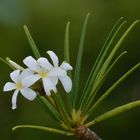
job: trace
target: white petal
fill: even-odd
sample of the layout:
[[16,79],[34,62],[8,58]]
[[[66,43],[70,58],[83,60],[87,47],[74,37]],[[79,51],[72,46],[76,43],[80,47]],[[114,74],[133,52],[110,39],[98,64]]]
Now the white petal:
[[58,67],[58,62],[59,64],[58,58],[54,52],[52,51],[47,51],[47,52],[52,60],[54,67]]
[[50,95],[50,91],[53,90],[55,92],[57,92],[56,86],[54,84],[49,78],[43,78],[43,83],[44,89],[47,95],[49,96]]
[[4,86],[3,91],[10,91],[16,89],[16,84],[11,82],[7,82]]
[[24,88],[25,86],[26,88],[31,86],[32,85],[40,79],[40,77],[37,73],[36,75],[32,75],[25,78],[21,81]]
[[29,88],[24,88],[20,90],[21,94],[27,99],[32,101],[33,100],[34,100],[37,95],[36,92]]
[[67,72],[66,74],[66,71],[58,67],[59,68],[54,68],[48,73],[48,77],[61,77],[66,76]]
[[73,69],[71,65],[66,62],[62,62],[62,64],[60,66],[61,68],[67,71],[68,70],[72,70]]
[[20,70],[24,70],[25,69],[13,61],[11,60],[7,61],[15,68]]
[[16,70],[11,73],[10,74],[11,79],[16,83],[16,81],[17,83],[20,78],[20,70]]
[[12,109],[16,109],[17,107],[17,103],[16,105],[17,101],[17,96],[19,91],[17,90],[16,89],[12,97]]
[[57,85],[58,81],[58,78],[56,77],[49,77],[50,80],[51,78],[52,83],[55,85]]
[[37,72],[41,69],[40,68],[37,63],[37,61],[31,56],[26,57],[23,61],[23,63],[27,66],[32,70],[36,72]]
[[64,88],[67,93],[71,91],[72,87],[72,83],[71,79],[67,76],[63,77],[61,77],[60,80]]
[[34,74],[34,72],[28,68],[26,69],[24,69],[21,73],[21,77],[22,79]]
[[50,71],[53,67],[47,59],[43,57],[42,57],[37,60],[37,61],[41,67],[49,71],[49,69]]

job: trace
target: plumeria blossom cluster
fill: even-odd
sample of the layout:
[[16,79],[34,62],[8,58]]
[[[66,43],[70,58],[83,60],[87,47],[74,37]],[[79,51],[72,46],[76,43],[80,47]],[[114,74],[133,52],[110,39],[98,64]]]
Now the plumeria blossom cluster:
[[10,76],[13,82],[7,82],[4,86],[3,91],[8,91],[15,90],[13,95],[12,98],[12,109],[16,109],[17,107],[17,103],[16,105],[18,93],[20,92],[25,98],[29,100],[33,100],[35,99],[37,95],[36,91],[32,89],[32,87],[37,81],[41,81],[45,92],[46,94],[46,96],[50,96],[52,91],[56,93],[57,91],[57,85],[59,80],[60,80],[66,92],[68,93],[71,91],[72,87],[72,82],[70,78],[67,73],[67,71],[72,70],[72,66],[66,62],[64,60],[60,66],[59,67],[59,62],[58,58],[54,52],[52,51],[47,51],[47,52],[50,57],[52,61],[53,65],[49,62],[47,58],[43,57],[40,57],[40,58],[36,60],[31,56],[26,57],[23,61],[23,63],[28,67],[24,69],[13,61],[9,60],[9,63],[15,67],[17,69],[10,73]]

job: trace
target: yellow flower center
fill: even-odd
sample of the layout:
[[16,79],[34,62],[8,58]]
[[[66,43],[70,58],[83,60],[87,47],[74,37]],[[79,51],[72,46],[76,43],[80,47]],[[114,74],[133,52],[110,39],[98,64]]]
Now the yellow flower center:
[[39,73],[40,77],[43,78],[48,76],[46,75],[48,75],[46,71],[43,71]]
[[22,89],[22,83],[20,82],[19,81],[16,85],[16,86],[18,90]]

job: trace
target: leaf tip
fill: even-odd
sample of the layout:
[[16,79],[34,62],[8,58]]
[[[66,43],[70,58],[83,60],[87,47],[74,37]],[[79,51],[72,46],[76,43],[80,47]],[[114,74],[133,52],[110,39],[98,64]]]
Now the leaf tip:
[[140,20],[135,20],[137,21],[134,21],[133,25],[134,23],[134,25],[140,22]]
[[23,28],[26,28],[27,27],[26,23],[24,26],[23,24]]
[[124,23],[127,23],[127,20],[125,20]]
[[128,51],[124,51],[124,54],[128,53],[126,52]]
[[87,13],[86,18],[89,18],[91,14],[89,13]]
[[67,21],[67,25],[70,25],[71,23],[71,21]]
[[136,19],[136,22],[140,22],[139,18],[137,21]]
[[15,131],[16,130],[16,126],[12,128],[12,131]]
[[88,16],[92,15],[88,12],[87,15]]
[[28,29],[27,25],[24,25],[23,27],[24,31],[27,31]]

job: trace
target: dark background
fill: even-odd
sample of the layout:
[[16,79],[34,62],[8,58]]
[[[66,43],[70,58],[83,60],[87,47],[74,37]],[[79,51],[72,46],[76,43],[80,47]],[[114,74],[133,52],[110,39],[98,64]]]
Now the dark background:
[[[67,21],[71,21],[70,34],[71,63],[73,67],[75,65],[75,61],[79,38],[83,20],[86,14],[90,11],[91,15],[86,38],[86,42],[83,60],[81,79],[81,87],[83,86],[91,68],[104,42],[107,35],[115,22],[122,16],[128,21],[127,26],[137,19],[140,19],[140,0],[105,0],[33,0],[0,0],[0,56],[4,58],[8,56],[20,64],[22,64],[22,60],[29,55],[33,55],[23,30],[23,25],[26,24],[29,28],[43,57],[46,56],[45,50],[52,50],[57,53],[61,61],[63,60],[63,52],[64,32]],[[18,130],[13,133],[11,130],[12,127],[19,124],[31,124],[48,126],[52,126],[56,127],[53,122],[39,105],[35,102],[29,102],[21,96],[18,96],[18,109],[14,111],[11,108],[11,97],[12,93],[3,93],[3,85],[9,80],[9,74],[12,70],[2,63],[0,63],[0,92],[1,90],[0,99],[0,140],[26,140],[71,139],[75,139],[69,136],[69,138],[36,130],[22,129]],[[138,108],[128,112],[107,120],[91,128],[100,135],[105,140],[125,140],[123,139],[132,140],[139,139],[140,121],[140,109]],[[102,89],[104,91],[110,85],[120,76],[135,64],[140,61],[140,24],[135,27],[135,28],[129,35],[124,43],[122,48],[119,52],[126,50],[129,52],[113,70],[109,77],[106,81]],[[113,92],[99,109],[97,113],[102,113],[115,107],[132,101],[140,99],[140,71],[135,72],[126,80]]]

